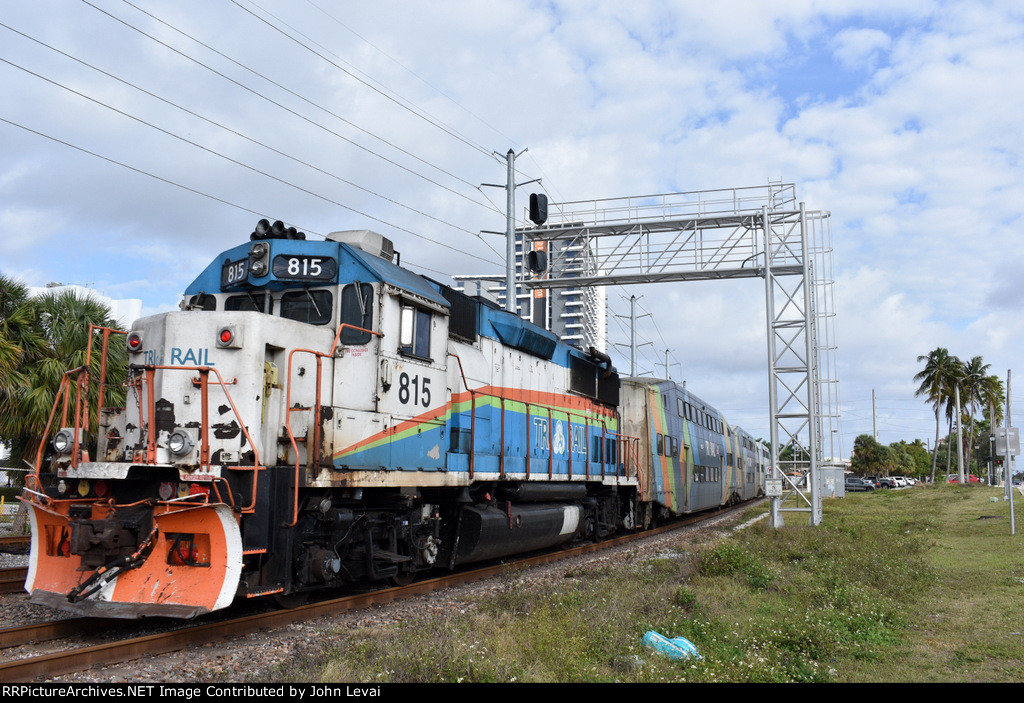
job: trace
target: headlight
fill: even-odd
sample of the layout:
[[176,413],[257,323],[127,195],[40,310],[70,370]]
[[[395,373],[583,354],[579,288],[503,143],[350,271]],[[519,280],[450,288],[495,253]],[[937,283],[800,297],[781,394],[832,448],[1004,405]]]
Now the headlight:
[[194,445],[191,435],[187,431],[180,429],[176,429],[170,435],[168,441],[168,448],[171,453],[179,456],[187,454],[191,451]]
[[248,270],[250,274],[257,278],[265,276],[269,271],[269,261],[270,245],[264,242],[258,241],[251,245],[249,256]]
[[53,437],[51,444],[54,450],[59,454],[70,454],[73,447],[74,437],[73,430],[69,428],[63,428]]

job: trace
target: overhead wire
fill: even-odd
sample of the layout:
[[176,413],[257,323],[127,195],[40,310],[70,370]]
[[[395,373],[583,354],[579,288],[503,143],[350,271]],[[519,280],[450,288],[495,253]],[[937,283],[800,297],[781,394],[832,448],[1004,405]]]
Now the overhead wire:
[[[368,76],[364,79],[354,74],[366,75],[343,60],[336,54],[255,2],[249,0],[249,4],[256,7],[314,45],[322,49],[347,65],[347,68],[336,63],[304,44],[242,5],[236,0],[228,0],[233,4],[308,51],[397,104],[446,133],[482,153],[489,153],[486,147],[474,143],[422,109],[415,106],[409,101],[396,93],[392,95],[386,94],[395,92],[384,88],[371,85],[370,81],[379,86],[379,82]],[[397,63],[445,98],[453,102],[475,118],[487,124],[473,113],[454,101],[442,91],[425,81],[412,71],[396,61]],[[328,13],[314,3],[306,1],[378,51],[379,49]],[[500,211],[499,207],[478,184],[473,187],[479,191],[495,210]],[[513,221],[525,223],[525,219],[519,217],[517,213],[512,213]],[[121,0],[127,4],[133,4],[128,0]],[[500,158],[500,154],[489,152]],[[499,133],[497,129],[487,125]]]
[[497,263],[458,248],[430,238],[402,226],[386,221],[304,187],[291,182],[198,143],[115,107],[12,62],[0,56],[0,61],[53,85],[171,137],[265,177],[309,195],[395,229],[445,248],[488,263]]
[[341,176],[305,161],[188,108],[113,74],[12,27],[0,21],[0,26],[48,49],[163,103],[281,156],[359,190],[410,211],[473,236],[479,236],[478,232],[472,231],[437,217],[358,184]]
[[425,111],[413,105],[409,100],[379,84],[379,82],[360,71],[331,51],[285,21],[254,2],[249,2],[286,27],[340,61],[345,67],[335,62],[299,41],[280,28],[243,6],[236,0],[228,0],[230,2],[309,52],[391,101],[455,139],[485,155],[491,155],[491,150],[472,141],[451,127]]
[[[383,50],[316,3],[311,0],[304,0],[310,5],[379,53],[386,57],[429,88],[456,106],[514,146],[516,146],[514,140],[453,98],[441,89],[435,86],[410,68]],[[253,0],[249,0],[250,4],[260,7]]]
[[[12,126],[82,153],[193,194],[232,208],[263,218],[270,218],[271,215],[208,193],[115,159],[53,136],[6,118],[0,115],[0,121]],[[443,275],[447,274],[407,260],[404,264]],[[307,233],[323,238],[325,235],[303,225],[302,229]]]
[[98,153],[6,118],[0,115],[0,121],[33,134],[99,159],[186,191],[242,211],[261,217],[266,217],[266,214],[256,210],[210,194],[126,163]]
[[[139,28],[86,0],[80,1],[124,26],[161,45],[185,59],[192,62],[258,98],[267,102],[353,146],[406,172],[470,202],[488,209],[492,208],[393,160],[359,143],[300,113],[238,81]],[[299,99],[358,129],[362,129],[341,117],[277,83],[241,63],[230,58],[184,32],[143,10],[139,10],[152,18],[229,61],[278,87]],[[133,7],[127,0],[123,1]]]
[[[371,85],[369,81],[379,85],[379,82],[367,76],[365,80],[354,74],[366,75],[340,58],[336,53],[332,52],[257,3],[249,0],[249,4],[253,5],[310,42],[346,64],[348,68],[339,65],[303,44],[276,26],[268,22],[240,4],[237,0],[228,0],[238,7],[297,44],[343,72],[408,110],[444,132],[482,153],[500,157],[502,156],[490,151],[485,147],[475,143],[421,108],[416,106],[399,94],[389,95],[383,91],[394,92],[389,89],[381,88]],[[511,142],[514,142],[443,92],[385,53],[381,52],[438,93]],[[380,51],[377,47],[342,23],[317,5],[307,0],[307,2],[375,49]],[[500,206],[494,202],[480,186],[461,181],[479,191],[495,210],[500,212]],[[513,221],[525,223],[525,220],[513,212]],[[132,4],[127,0],[121,0],[127,4]]]

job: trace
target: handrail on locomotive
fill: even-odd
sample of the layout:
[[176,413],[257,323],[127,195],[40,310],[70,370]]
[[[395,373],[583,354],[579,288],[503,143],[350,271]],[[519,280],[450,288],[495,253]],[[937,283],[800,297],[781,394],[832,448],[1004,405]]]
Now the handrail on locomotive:
[[[110,334],[127,334],[127,332],[89,323],[85,365],[64,372],[36,454],[35,472],[26,476],[26,487],[31,483],[36,489],[30,491],[44,503],[56,503],[60,500],[51,498],[41,491],[42,484],[40,476],[46,444],[57,408],[62,407],[62,426],[71,428],[73,432],[73,444],[69,459],[71,468],[77,468],[82,460],[89,461],[89,454],[81,448],[81,438],[87,433],[91,423],[87,409],[89,390],[91,383],[91,358],[93,347],[94,331],[102,331],[101,366],[96,413],[97,433],[103,426],[104,402],[107,385],[105,381],[108,356],[108,342]],[[151,390],[154,386],[153,376],[157,370],[168,371],[192,371],[200,373],[198,379],[193,379],[193,384],[200,387],[202,418],[199,433],[201,439],[200,456],[200,469],[209,469],[209,435],[208,418],[209,374],[211,370],[217,377],[216,385],[221,387],[245,435],[253,447],[255,460],[252,467],[239,466],[232,469],[253,471],[252,493],[254,498],[249,506],[238,508],[230,490],[226,490],[228,501],[223,501],[217,482],[227,482],[221,477],[213,475],[211,483],[219,502],[229,504],[237,513],[250,514],[255,510],[257,485],[256,472],[264,468],[259,459],[259,450],[253,442],[227,387],[237,381],[226,382],[215,368],[207,366],[172,366],[150,365],[131,365],[132,376],[122,385],[136,389],[140,418],[146,418],[146,454],[133,456],[133,463],[144,465],[156,464],[156,440],[154,394]],[[76,393],[72,426],[67,424],[71,377],[74,377]],[[160,504],[170,503],[185,504],[180,497],[156,502]],[[118,505],[110,504],[111,508],[135,506],[146,501]],[[143,396],[148,400],[144,407]]]

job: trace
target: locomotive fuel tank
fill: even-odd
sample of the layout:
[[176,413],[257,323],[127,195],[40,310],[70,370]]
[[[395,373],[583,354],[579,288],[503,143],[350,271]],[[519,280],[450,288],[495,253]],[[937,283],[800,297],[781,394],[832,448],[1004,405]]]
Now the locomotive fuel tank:
[[582,508],[575,504],[543,503],[529,503],[515,504],[507,503],[503,505],[465,506],[460,517],[457,545],[452,558],[453,565],[463,564],[547,548],[568,542],[576,536],[582,524]]

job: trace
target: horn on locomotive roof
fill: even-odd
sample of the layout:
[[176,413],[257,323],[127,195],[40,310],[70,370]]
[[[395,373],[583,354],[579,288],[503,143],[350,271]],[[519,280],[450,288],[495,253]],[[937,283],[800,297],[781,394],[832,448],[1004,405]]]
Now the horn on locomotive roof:
[[265,239],[270,228],[270,222],[266,219],[261,219],[257,224],[254,232],[250,235],[250,239],[253,241]]
[[275,221],[273,225],[266,219],[260,219],[254,231],[250,236],[250,240],[254,241],[266,239],[278,239],[305,240],[305,232],[297,231],[295,227],[286,227],[282,221]]

